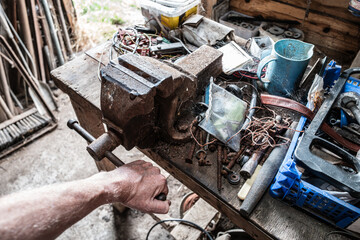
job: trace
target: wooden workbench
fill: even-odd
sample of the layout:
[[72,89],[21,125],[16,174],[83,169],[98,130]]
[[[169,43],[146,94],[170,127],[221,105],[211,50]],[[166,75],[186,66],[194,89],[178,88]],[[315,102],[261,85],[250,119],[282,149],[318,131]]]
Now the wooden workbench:
[[[184,153],[187,153],[190,145],[181,146],[175,146],[165,143],[159,142],[155,148],[151,149],[140,150],[176,178],[214,207],[231,219],[237,225],[256,239],[326,239],[327,233],[336,230],[336,229],[320,221],[309,215],[273,198],[267,192],[248,219],[241,216],[238,210],[241,204],[237,197],[239,186],[232,186],[223,178],[223,188],[220,194],[216,186],[216,153],[207,157],[213,162],[212,166],[200,167],[196,164],[187,164],[184,160]],[[105,65],[108,61],[108,57],[106,53],[102,55],[104,45],[90,51],[78,57],[52,72],[53,79],[59,88],[70,96],[71,101],[79,121],[84,128],[96,137],[100,136],[104,131],[100,106],[100,90],[101,84],[98,78],[98,70],[100,58]],[[96,163],[100,170],[110,170],[115,167],[106,159]],[[332,233],[331,239],[348,239]]]

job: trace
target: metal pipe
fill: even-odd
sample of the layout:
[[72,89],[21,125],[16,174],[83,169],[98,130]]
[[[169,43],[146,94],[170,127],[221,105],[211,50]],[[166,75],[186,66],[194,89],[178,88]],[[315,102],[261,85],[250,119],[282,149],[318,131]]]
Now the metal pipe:
[[10,88],[10,93],[13,100],[20,109],[22,110],[25,108],[23,106],[16,96]]
[[6,116],[10,119],[13,118],[13,115],[10,111],[8,107],[2,97],[0,95],[0,104],[1,108],[5,111]]
[[67,49],[71,59],[72,57],[73,59],[73,54],[74,56],[72,49],[70,39],[67,28],[65,20],[63,11],[60,0],[55,0],[57,5],[58,11],[60,18],[60,24],[61,24],[64,35],[65,43]]
[[34,80],[29,74],[26,70],[24,66],[19,59],[11,47],[6,40],[4,36],[0,35],[1,44],[6,50],[8,52],[12,59],[15,63],[20,73],[23,77],[26,83],[34,90],[35,94],[54,122],[57,122],[57,120],[51,109],[47,103],[44,99]]
[[3,63],[1,55],[0,57],[0,76],[5,98],[5,100],[9,109],[12,114],[15,114],[15,110],[13,102],[11,98],[10,91],[10,90],[5,73],[5,69]]
[[[81,126],[76,120],[69,120],[67,124],[67,126],[71,129],[75,130],[78,134],[82,136],[87,142],[91,143],[95,141],[96,139],[88,132],[83,128]],[[119,167],[124,165],[124,162],[123,162],[111,152],[110,151],[106,151],[105,153],[105,157],[111,161],[116,167]],[[166,195],[163,193],[161,193],[154,198],[161,201],[165,201],[166,199]],[[94,156],[90,154],[93,158]]]
[[42,48],[42,40],[41,36],[39,23],[38,20],[38,16],[36,10],[35,4],[35,0],[30,0],[31,13],[33,21],[34,26],[35,38],[36,46],[37,50],[39,67],[40,71],[41,79],[45,84],[46,80],[46,76],[44,66],[44,62]]
[[26,0],[21,0],[23,1],[19,1],[19,17],[22,31],[26,46],[29,51],[32,58],[34,62],[35,63],[31,65],[31,70],[35,78],[39,77],[38,76],[38,72],[36,67],[36,63],[34,47],[32,42],[32,38],[30,28],[29,19],[28,21],[27,7],[25,1]]
[[35,68],[35,64],[33,59],[29,51],[23,42],[5,13],[0,3],[0,20],[1,24],[5,29],[8,35],[12,42],[15,47],[19,57],[20,57],[23,64],[26,69],[32,78],[37,84],[39,82],[38,81],[34,76],[21,50],[19,46],[14,37],[14,35],[15,35],[21,46],[24,50],[30,61],[33,67],[34,68]]
[[[46,19],[43,8],[39,1],[40,0],[36,0],[37,2],[39,13],[39,18],[41,22],[42,30],[44,35],[45,45],[43,51],[44,53],[47,58],[46,53],[49,57],[49,63],[52,63],[48,65],[50,69],[50,71],[54,69],[55,67],[55,61],[54,50],[50,32],[48,24],[46,20]],[[48,55],[46,52],[46,46],[48,49]]]
[[40,0],[40,1],[43,6],[46,18],[48,22],[50,30],[50,34],[52,39],[55,46],[55,50],[57,54],[59,63],[61,65],[65,64],[64,63],[64,57],[63,57],[59,41],[58,37],[57,37],[55,28],[54,24],[49,7],[47,0]]
[[54,17],[52,18],[54,23],[56,33],[60,44],[60,49],[61,47],[62,54],[64,58],[64,62],[67,62],[68,58],[67,55],[63,38],[61,28],[60,28],[57,16],[57,14],[54,7],[53,0],[47,0],[51,14]]

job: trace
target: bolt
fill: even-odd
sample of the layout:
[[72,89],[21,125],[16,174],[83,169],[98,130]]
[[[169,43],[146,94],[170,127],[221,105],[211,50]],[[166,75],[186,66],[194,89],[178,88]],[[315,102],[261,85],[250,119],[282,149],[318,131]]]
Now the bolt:
[[207,156],[205,151],[202,149],[201,149],[197,151],[195,155],[198,160],[199,160],[198,164],[199,162],[199,166],[204,166],[206,164],[206,160],[205,162],[206,156]]

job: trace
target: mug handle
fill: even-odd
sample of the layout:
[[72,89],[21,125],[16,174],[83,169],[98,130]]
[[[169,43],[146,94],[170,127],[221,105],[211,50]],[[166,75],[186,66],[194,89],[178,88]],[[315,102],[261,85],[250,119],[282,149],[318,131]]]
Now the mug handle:
[[264,83],[270,83],[270,80],[265,78],[261,78],[261,74],[265,66],[269,63],[276,60],[277,59],[276,56],[272,55],[268,55],[270,56],[267,56],[261,60],[258,66],[257,73],[258,78]]

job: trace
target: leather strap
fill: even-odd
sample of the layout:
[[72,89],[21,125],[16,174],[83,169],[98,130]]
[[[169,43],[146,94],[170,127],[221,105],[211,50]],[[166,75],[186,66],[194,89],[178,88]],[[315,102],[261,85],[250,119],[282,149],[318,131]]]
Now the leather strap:
[[[261,98],[262,104],[266,105],[270,105],[284,108],[292,110],[297,112],[301,114],[310,120],[311,120],[315,117],[315,113],[305,106],[293,100],[287,98],[271,95],[261,94]],[[337,142],[343,146],[351,150],[352,151],[357,152],[360,150],[360,146],[349,141],[345,139],[340,135],[333,130],[327,123],[322,123],[321,128],[321,130],[331,137]]]

